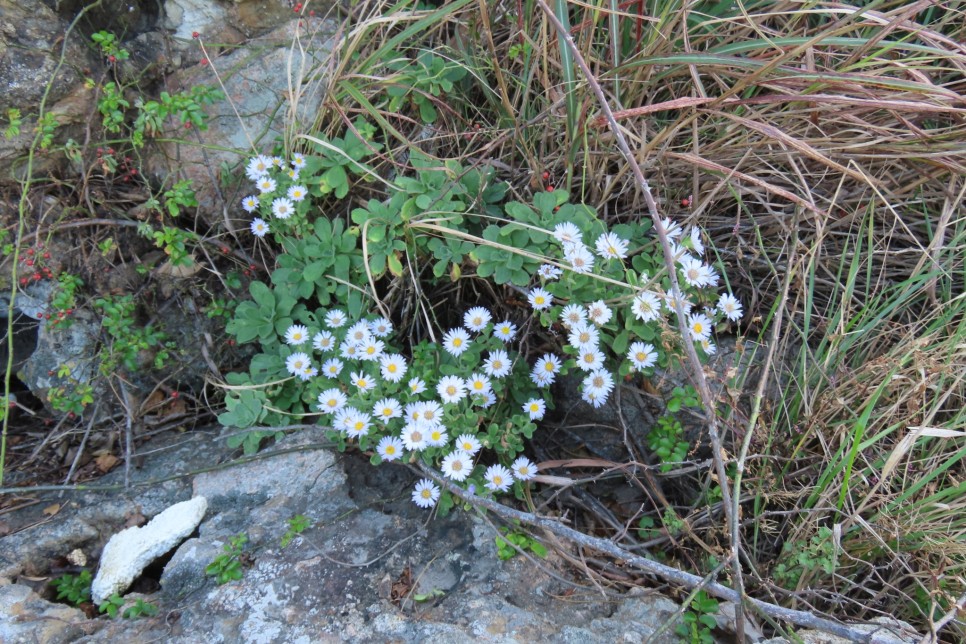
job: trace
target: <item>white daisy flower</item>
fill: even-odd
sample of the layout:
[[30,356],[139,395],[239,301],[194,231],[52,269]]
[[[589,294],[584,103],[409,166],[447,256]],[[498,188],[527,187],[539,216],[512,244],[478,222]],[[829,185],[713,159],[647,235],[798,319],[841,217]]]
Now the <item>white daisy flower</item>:
[[318,374],[318,370],[314,366],[310,365],[306,365],[298,375],[297,375],[301,381],[307,381],[314,377]]
[[707,285],[710,272],[708,267],[699,260],[692,257],[687,257],[681,263],[681,268],[685,282],[691,286],[700,288]]
[[690,314],[688,320],[688,326],[692,339],[699,342],[709,339],[712,328],[712,321],[705,315],[701,313]]
[[692,302],[684,295],[679,291],[673,290],[665,296],[664,300],[665,306],[673,315],[675,311],[675,302],[679,302],[685,315],[689,314],[693,306]]
[[373,361],[378,360],[381,356],[385,346],[383,342],[370,336],[369,338],[358,345],[359,352],[361,360]]
[[542,264],[538,270],[538,276],[545,280],[550,281],[558,279],[562,275],[562,270],[558,267],[551,264]]
[[582,234],[579,228],[571,222],[563,222],[556,225],[552,234],[557,241],[564,245],[582,245]]
[[308,191],[306,187],[301,185],[291,185],[287,192],[287,197],[293,202],[298,202],[302,201],[306,198]]
[[406,449],[410,451],[419,451],[424,450],[427,446],[428,429],[425,424],[418,422],[409,422],[403,429],[401,437]]
[[490,389],[484,394],[475,398],[474,404],[482,408],[488,408],[497,402],[496,396],[492,389]]
[[666,232],[666,236],[671,240],[679,238],[683,231],[682,227],[678,223],[673,221],[669,218],[664,218],[661,222]]
[[351,375],[352,384],[358,388],[360,392],[365,393],[375,388],[377,380],[364,372],[353,372]]
[[584,371],[593,371],[602,368],[604,364],[604,355],[597,347],[585,347],[580,349],[576,361],[577,366]]
[[417,403],[422,421],[432,427],[442,427],[443,409],[439,402],[432,400]]
[[636,318],[646,323],[656,320],[660,317],[661,301],[659,297],[654,293],[649,291],[644,291],[636,295],[632,304],[632,312]]
[[546,404],[543,399],[533,398],[525,403],[522,407],[524,412],[528,414],[531,420],[540,420],[544,417],[546,410]]
[[706,284],[707,286],[716,288],[719,283],[720,277],[718,273],[715,268],[709,265],[706,265]]
[[379,358],[382,377],[390,382],[399,382],[403,377],[407,370],[407,363],[404,357],[398,354],[384,354]]
[[499,491],[504,492],[508,490],[513,481],[512,474],[510,470],[498,463],[487,468],[484,477],[486,481],[485,487],[493,491]]
[[458,482],[462,482],[468,477],[472,470],[472,462],[467,454],[459,450],[457,450],[444,457],[441,468],[444,475],[453,480]]
[[433,447],[445,447],[449,440],[446,428],[440,425],[429,428],[426,441],[428,446]]
[[461,434],[456,440],[456,448],[469,456],[475,455],[481,448],[481,443],[474,435],[468,434]]
[[514,477],[520,481],[526,481],[534,478],[538,470],[537,466],[524,456],[520,456],[515,460],[510,468]]
[[629,242],[623,239],[614,233],[608,232],[599,236],[595,243],[596,250],[599,256],[605,259],[623,259],[627,257]]
[[437,385],[437,392],[444,403],[457,403],[467,395],[464,380],[456,376],[443,376]]
[[595,408],[600,408],[605,404],[608,398],[608,394],[601,395],[593,390],[585,389],[583,392],[581,397],[583,401],[591,405]]
[[506,351],[500,350],[496,350],[489,353],[488,357],[484,362],[484,370],[486,374],[494,378],[498,378],[503,377],[509,374],[512,366]]
[[718,311],[728,319],[732,321],[737,321],[741,319],[743,314],[742,305],[739,300],[732,295],[727,293],[720,296],[717,306]]
[[396,399],[390,398],[385,398],[374,404],[373,411],[373,417],[378,419],[384,423],[388,423],[389,420],[402,417],[402,409],[400,404]]
[[347,360],[358,360],[360,356],[358,345],[350,341],[347,340],[342,342],[339,348],[340,354],[341,357]]
[[370,415],[356,410],[347,426],[346,432],[349,438],[355,438],[367,434],[371,425],[371,419]]
[[705,339],[700,342],[702,348],[706,354],[710,356],[716,354],[717,350],[716,345],[708,339]]
[[535,287],[528,293],[528,300],[531,306],[536,310],[542,310],[551,307],[553,303],[553,299],[550,293],[540,287]]
[[337,377],[342,371],[344,364],[337,358],[330,358],[323,363],[322,368],[322,372],[326,377],[333,378]]
[[313,347],[320,352],[326,352],[332,350],[335,346],[336,341],[332,333],[328,331],[319,331],[313,338]]
[[468,333],[464,328],[458,328],[450,329],[444,336],[443,341],[445,350],[453,356],[458,356],[464,353],[469,347],[472,342]]
[[489,378],[485,375],[478,373],[474,373],[466,380],[465,384],[467,391],[470,395],[484,395],[491,391],[491,383]]
[[375,336],[379,338],[385,338],[392,332],[393,328],[391,321],[383,317],[379,317],[369,323],[370,332]]
[[703,255],[705,251],[705,247],[702,241],[700,228],[696,227],[691,227],[689,231],[689,236],[694,252],[699,255]]
[[275,168],[282,168],[285,164],[284,160],[279,156],[270,156],[271,165]]
[[541,388],[548,387],[553,383],[555,376],[542,371],[533,370],[530,375],[531,381],[537,386]]
[[331,310],[325,314],[325,323],[330,328],[339,328],[343,326],[347,323],[348,319],[344,311],[338,310]]
[[424,479],[416,484],[412,494],[412,499],[415,504],[422,508],[429,508],[435,506],[438,500],[440,493],[440,489],[430,479]]
[[583,381],[583,389],[592,391],[596,396],[605,397],[614,389],[614,380],[612,375],[607,371],[603,369],[599,369],[589,374]]
[[380,457],[385,461],[390,462],[399,459],[403,454],[404,447],[403,442],[399,438],[391,436],[384,436],[377,445],[376,450]]
[[481,332],[492,319],[490,312],[485,307],[473,307],[464,314],[464,326],[470,330],[476,332]]
[[408,383],[409,390],[411,395],[417,395],[422,393],[426,391],[427,387],[425,381],[417,377],[411,379]]
[[266,175],[269,171],[271,167],[271,160],[267,157],[263,155],[257,155],[250,160],[246,168],[246,176],[253,181],[257,181]]
[[297,346],[305,343],[309,338],[309,333],[306,326],[297,324],[292,324],[287,330],[285,334],[285,340],[287,344]]
[[517,332],[517,328],[515,324],[508,320],[495,324],[493,331],[493,335],[504,342],[509,342],[513,340]]
[[632,364],[634,370],[642,370],[651,367],[655,365],[659,354],[651,344],[642,342],[635,342],[630,345],[627,355],[627,358]]
[[342,432],[346,432],[352,424],[355,414],[358,411],[351,407],[343,407],[336,411],[331,425],[337,430]]
[[242,207],[246,212],[251,213],[258,209],[260,203],[258,197],[253,195],[245,197],[242,201]]
[[299,377],[306,367],[311,364],[310,358],[306,353],[300,352],[295,352],[286,358],[286,368],[289,373]]
[[257,185],[256,183],[258,189],[261,194],[269,194],[275,191],[277,187],[275,180],[267,176],[264,176],[258,180]]
[[568,343],[579,349],[598,347],[599,341],[599,332],[597,328],[591,324],[585,322],[574,326],[568,335]]
[[570,246],[565,253],[566,259],[570,262],[572,270],[576,273],[590,273],[593,269],[595,261],[593,254],[584,246]]
[[560,314],[560,320],[564,327],[564,328],[569,329],[578,324],[587,321],[587,313],[581,305],[575,304],[571,304],[564,307]]
[[587,306],[587,316],[590,321],[594,323],[597,327],[601,327],[611,319],[612,315],[611,309],[607,306],[603,300],[599,300],[588,305]]
[[291,200],[283,197],[280,197],[273,200],[272,205],[272,213],[279,219],[289,219],[294,212],[294,206]]
[[346,340],[356,344],[361,344],[372,338],[368,323],[364,320],[360,320],[350,326],[346,333]]
[[295,153],[292,155],[291,166],[297,170],[300,170],[304,168],[306,164],[306,160],[304,154],[299,153]]
[[269,231],[269,226],[263,219],[256,217],[252,221],[250,225],[250,229],[253,235],[259,238],[264,238]]
[[288,177],[291,182],[295,182],[299,180],[300,174],[300,170],[292,168],[294,169],[289,169],[285,171],[286,176]]
[[543,379],[548,385],[553,383],[557,374],[560,372],[561,362],[559,358],[553,354],[548,353],[538,359],[533,368],[533,374],[542,374]]
[[343,392],[335,387],[321,392],[318,396],[318,409],[324,413],[334,413],[347,405],[347,398]]

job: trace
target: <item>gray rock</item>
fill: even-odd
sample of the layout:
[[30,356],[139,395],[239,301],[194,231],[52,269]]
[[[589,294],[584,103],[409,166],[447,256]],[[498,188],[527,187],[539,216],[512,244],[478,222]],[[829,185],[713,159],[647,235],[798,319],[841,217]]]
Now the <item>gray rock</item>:
[[196,497],[191,500],[175,504],[156,516],[144,527],[131,527],[116,534],[109,540],[102,553],[99,568],[91,587],[92,599],[98,605],[115,593],[125,592],[134,580],[150,563],[171,550],[195,530],[207,510],[207,500],[203,497]]
[[[306,78],[286,78],[287,61],[293,54],[291,47],[297,23],[293,21],[225,56],[211,62],[220,72],[228,99],[205,108],[210,117],[208,130],[197,133],[197,144],[187,142],[162,144],[145,158],[145,172],[160,184],[174,173],[193,182],[200,215],[211,223],[225,224],[223,206],[227,205],[228,216],[239,221],[236,227],[247,228],[248,217],[243,218],[239,203],[248,187],[231,189],[221,196],[218,186],[219,181],[230,183],[228,176],[220,176],[223,167],[240,169],[243,161],[253,153],[253,145],[260,152],[269,150],[293,119],[286,98],[291,83],[302,91],[295,119],[302,123],[296,130],[307,131],[321,100],[324,80],[320,73],[333,45],[331,38],[337,28],[336,23],[313,20],[304,31],[314,35],[309,42],[303,40],[305,60],[293,60],[292,69],[297,70],[302,66],[313,74]],[[171,90],[188,89],[197,85],[216,85],[211,66],[196,65],[173,76],[170,80]],[[188,139],[181,130],[175,137]],[[243,124],[239,123],[239,113],[244,118]]]
[[83,623],[87,618],[80,610],[61,604],[51,603],[43,599],[27,586],[16,584],[0,586],[0,641],[9,644],[32,644],[36,642],[47,644],[58,644],[74,641],[84,634]]

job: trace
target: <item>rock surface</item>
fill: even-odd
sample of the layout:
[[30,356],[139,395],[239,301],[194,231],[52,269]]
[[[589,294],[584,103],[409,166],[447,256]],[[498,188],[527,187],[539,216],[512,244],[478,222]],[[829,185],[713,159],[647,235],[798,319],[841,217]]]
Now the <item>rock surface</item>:
[[[408,498],[415,476],[402,466],[373,468],[364,460],[323,449],[321,431],[303,430],[252,459],[231,460],[232,453],[214,432],[197,432],[142,447],[152,452],[145,470],[131,469],[132,488],[72,493],[60,501],[61,511],[51,519],[39,512],[55,495],[13,516],[25,527],[0,540],[0,584],[6,584],[0,595],[24,607],[17,615],[17,628],[49,628],[42,615],[54,610],[64,613],[49,641],[286,642],[304,641],[495,642],[529,641],[588,642],[642,641],[675,615],[677,604],[657,594],[605,597],[567,570],[552,554],[547,560],[497,559],[493,527],[485,520],[458,510],[441,519],[416,508]],[[160,589],[148,595],[131,594],[159,606],[158,617],[133,620],[88,619],[80,612],[39,598],[36,580],[50,576],[51,564],[79,547],[93,560],[100,555],[105,541],[119,527],[201,493],[208,497],[208,511],[195,536],[182,544],[160,574]],[[249,536],[243,580],[219,586],[203,572],[229,538],[242,532]],[[288,520],[298,513],[310,518],[312,526],[281,547]],[[109,485],[124,481],[122,472],[114,472],[99,483]],[[655,642],[675,642],[672,627]],[[29,527],[39,517],[47,523]]]
[[207,500],[202,496],[196,496],[190,500],[174,504],[155,517],[144,527],[132,526],[112,536],[103,550],[98,571],[91,586],[91,593],[94,603],[100,604],[115,593],[122,593],[128,589],[135,578],[141,574],[147,566],[172,549],[191,534],[202,520],[207,509]]

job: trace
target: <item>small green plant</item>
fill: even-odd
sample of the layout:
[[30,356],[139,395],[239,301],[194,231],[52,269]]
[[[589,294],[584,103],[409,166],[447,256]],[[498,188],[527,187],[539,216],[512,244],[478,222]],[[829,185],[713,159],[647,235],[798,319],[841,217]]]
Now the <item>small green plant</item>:
[[70,603],[76,606],[91,601],[91,590],[92,576],[90,571],[85,569],[79,572],[77,575],[67,574],[61,576],[51,582],[56,592],[56,599],[61,600],[66,600]]
[[312,521],[303,515],[296,515],[288,520],[288,528],[282,538],[280,544],[283,549],[299,534],[311,527]]
[[101,96],[98,102],[98,109],[103,118],[103,125],[106,131],[113,133],[119,133],[125,120],[125,110],[130,107],[130,103],[125,99],[121,90],[116,83],[110,82],[104,85],[102,89]]
[[109,376],[117,365],[122,365],[130,371],[138,370],[140,352],[152,349],[157,349],[154,362],[156,368],[163,367],[169,355],[169,347],[164,344],[165,334],[149,325],[143,326],[137,325],[135,319],[135,303],[132,295],[119,296],[108,296],[94,300],[94,306],[102,316],[102,327],[107,331],[112,341],[100,352],[102,373]]
[[684,461],[687,457],[690,445],[684,439],[684,430],[680,421],[669,415],[664,415],[659,418],[656,426],[648,433],[647,438],[648,447],[658,456],[661,462],[660,468],[662,472],[670,471],[676,464]]
[[498,558],[501,560],[509,560],[518,554],[518,549],[524,551],[529,551],[541,558],[545,558],[547,554],[547,550],[545,546],[537,540],[524,532],[503,527],[500,530],[503,535],[495,537],[495,540],[498,551]]
[[224,552],[213,560],[205,569],[206,575],[215,577],[216,584],[222,585],[231,581],[238,580],[243,577],[242,562],[244,547],[248,540],[246,534],[241,533],[229,539],[223,547]]
[[795,590],[804,576],[820,569],[827,575],[834,574],[837,562],[836,549],[831,528],[823,526],[807,541],[790,541],[785,543],[778,563],[773,570],[772,574],[776,582],[787,589]]
[[165,206],[169,214],[173,217],[178,217],[182,210],[199,206],[190,180],[181,180],[174,184],[171,189],[168,190],[163,194]]
[[47,149],[52,144],[54,135],[59,123],[55,114],[51,112],[46,112],[39,118],[36,126],[36,130],[40,136],[39,145],[40,149]]
[[412,101],[418,109],[422,120],[429,124],[434,123],[439,117],[433,100],[453,91],[454,85],[466,75],[466,69],[457,63],[439,56],[428,50],[421,50],[414,60],[397,60],[389,62],[387,66],[397,73],[391,80],[392,84],[387,88],[387,93],[390,97],[389,111],[398,111],[406,98],[411,96]]
[[99,612],[105,613],[112,619],[116,618],[126,602],[124,600],[118,593],[114,593],[102,603],[98,607]]
[[444,596],[445,592],[437,587],[425,593],[421,593],[413,594],[412,597],[413,601],[419,603],[424,603],[433,599]]
[[164,251],[173,266],[192,266],[193,260],[187,246],[197,240],[197,235],[192,232],[175,227],[163,226],[161,230],[150,233],[156,246]]
[[120,60],[127,60],[129,57],[129,52],[119,46],[118,41],[113,33],[102,30],[92,34],[91,38],[110,63],[114,63]]
[[71,377],[72,369],[66,365],[62,365],[58,368],[57,377],[67,380],[65,384],[49,388],[47,395],[48,400],[54,409],[61,412],[78,416],[82,415],[86,407],[94,401],[93,388],[89,383],[82,383]]
[[7,125],[4,131],[4,138],[9,139],[14,138],[20,134],[21,128],[23,122],[21,112],[19,109],[13,108],[8,108],[6,113]]
[[140,598],[138,598],[132,606],[130,606],[123,611],[123,617],[127,619],[134,619],[143,616],[148,617],[152,617],[157,614],[158,610],[157,606]]
[[682,616],[682,623],[677,626],[676,633],[691,644],[714,644],[712,630],[718,625],[713,615],[718,612],[719,606],[718,601],[702,590],[697,592],[691,602],[688,610]]

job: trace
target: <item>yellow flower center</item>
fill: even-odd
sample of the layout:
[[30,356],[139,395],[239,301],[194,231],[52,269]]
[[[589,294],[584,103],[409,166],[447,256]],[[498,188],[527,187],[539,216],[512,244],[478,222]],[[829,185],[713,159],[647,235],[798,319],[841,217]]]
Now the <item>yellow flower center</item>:
[[700,322],[696,322],[693,327],[695,332],[699,334],[703,332],[703,326]]
[[548,361],[545,365],[545,370],[549,373],[553,373],[555,369],[554,364]]
[[393,455],[397,452],[395,446],[390,444],[386,446],[384,450],[387,455]]
[[457,337],[453,339],[452,343],[454,347],[459,348],[462,344],[462,339]]
[[415,431],[410,435],[412,442],[417,443],[423,440],[422,434],[418,431]]
[[364,427],[364,423],[361,421],[356,421],[354,427],[356,431],[361,431]]
[[422,498],[429,500],[432,496],[432,491],[427,488],[422,490],[421,494]]
[[446,391],[448,395],[452,396],[456,394],[456,390],[455,386],[449,385],[451,386],[447,387]]
[[636,354],[636,357],[637,361],[642,362],[646,360],[647,356],[644,352],[640,352]]
[[396,373],[397,369],[397,365],[393,363],[391,363],[387,366],[387,370],[391,373]]

